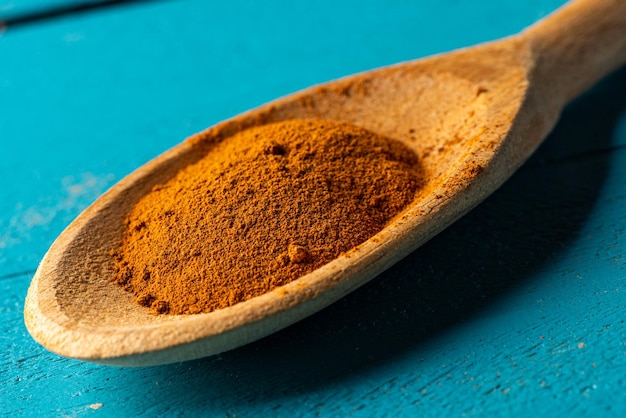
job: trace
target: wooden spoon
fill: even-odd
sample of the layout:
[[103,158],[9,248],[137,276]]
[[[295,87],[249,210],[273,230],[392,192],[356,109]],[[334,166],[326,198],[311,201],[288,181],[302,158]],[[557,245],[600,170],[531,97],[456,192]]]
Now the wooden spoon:
[[[354,290],[433,237],[492,193],[523,163],[553,127],[564,105],[606,74],[626,62],[626,0],[579,0],[571,3],[517,36],[485,45],[368,72],[320,85],[278,100],[224,122],[189,139],[127,176],[82,213],[58,238],[43,259],[30,286],[25,305],[25,323],[33,337],[51,351],[67,357],[114,365],[142,366],[169,363],[211,355],[248,343],[285,327],[321,309]],[[295,118],[320,118],[353,123],[403,142],[417,153],[427,174],[426,184],[412,205],[397,220],[363,244],[312,273],[261,296],[204,315],[152,315],[112,281],[110,250],[117,245],[124,231],[123,218],[137,199],[203,155],[203,142],[210,138],[222,139],[244,129],[261,124]]]

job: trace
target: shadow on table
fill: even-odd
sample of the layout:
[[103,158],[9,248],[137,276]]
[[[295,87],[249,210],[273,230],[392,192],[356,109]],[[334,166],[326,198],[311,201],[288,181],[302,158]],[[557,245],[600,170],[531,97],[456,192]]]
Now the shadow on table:
[[416,350],[436,335],[447,332],[517,286],[529,286],[535,272],[558,255],[576,239],[594,205],[609,170],[611,140],[617,119],[626,107],[626,69],[613,75],[567,109],[553,134],[523,169],[490,198],[460,221],[375,280],[327,309],[285,330],[258,342],[219,356],[162,368],[157,372],[170,376],[184,373],[185,391],[190,398],[215,399],[224,406],[270,402],[277,397],[310,392],[324,386],[332,379],[342,380],[354,373],[361,373],[376,364],[380,365],[409,350]]
[[[65,17],[73,15],[78,15],[107,8],[125,6],[131,5],[133,3],[146,3],[149,1],[158,1],[156,0],[77,0],[69,1],[64,4],[55,4],[41,7],[18,14],[4,16],[0,13],[0,29],[12,29],[27,25]],[[0,8],[0,12],[2,12],[2,8]]]

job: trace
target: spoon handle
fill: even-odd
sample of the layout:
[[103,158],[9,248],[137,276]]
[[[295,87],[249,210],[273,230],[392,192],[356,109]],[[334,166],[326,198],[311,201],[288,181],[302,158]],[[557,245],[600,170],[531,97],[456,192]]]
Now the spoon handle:
[[535,61],[534,74],[537,82],[551,95],[557,106],[562,106],[586,90],[604,76],[626,63],[626,0],[574,0],[543,20],[532,26],[522,33],[531,46]]

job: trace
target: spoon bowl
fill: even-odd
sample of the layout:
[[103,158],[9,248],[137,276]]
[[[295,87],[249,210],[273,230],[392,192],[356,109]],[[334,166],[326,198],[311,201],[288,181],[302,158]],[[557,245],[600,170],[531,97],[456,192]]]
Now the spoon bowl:
[[[225,121],[190,138],[130,174],[92,204],[58,237],[43,259],[33,279],[26,299],[25,320],[29,333],[49,350],[67,357],[111,365],[140,366],[170,363],[216,354],[248,343],[285,327],[321,309],[359,287],[440,232],[491,194],[527,159],[553,127],[564,104],[626,60],[626,3],[616,0],[578,0],[518,36],[464,50],[358,74],[304,90]],[[413,203],[377,235],[322,267],[305,276],[265,294],[214,312],[192,315],[154,315],[134,302],[134,296],[114,284],[111,251],[118,246],[125,229],[124,218],[138,199],[150,191],[154,185],[164,183],[184,167],[201,159],[214,144],[247,128],[273,122],[304,118],[315,118],[351,123],[402,142],[417,154],[426,178]]]

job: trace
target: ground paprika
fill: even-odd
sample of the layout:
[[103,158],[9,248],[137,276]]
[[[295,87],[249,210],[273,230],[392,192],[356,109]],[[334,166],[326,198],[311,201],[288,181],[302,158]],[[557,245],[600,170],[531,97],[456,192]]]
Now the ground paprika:
[[119,248],[111,253],[115,259],[115,282],[136,295],[138,304],[148,307],[156,314],[194,314],[223,308],[262,294],[317,269],[376,234],[413,199],[421,181],[419,165],[415,154],[400,143],[353,125],[323,120],[291,120],[250,128],[218,143],[199,161],[181,169],[171,180],[156,186],[136,203],[126,219],[126,230]]

